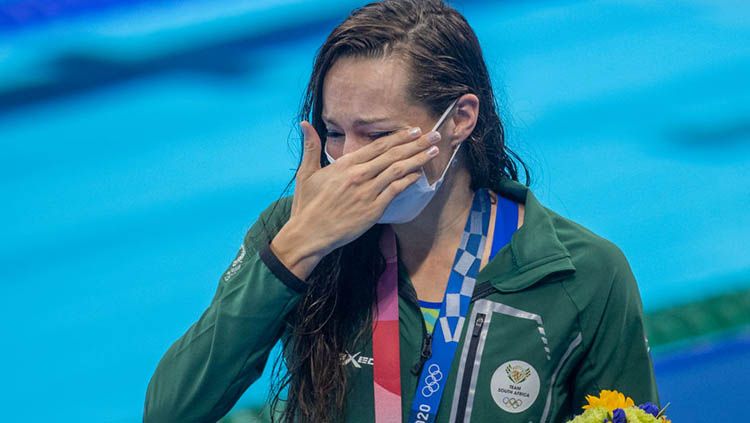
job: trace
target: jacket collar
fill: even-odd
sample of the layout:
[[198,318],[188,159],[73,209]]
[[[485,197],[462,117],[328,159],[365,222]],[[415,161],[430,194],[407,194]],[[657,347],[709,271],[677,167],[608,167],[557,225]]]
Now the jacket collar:
[[552,275],[569,274],[576,271],[569,253],[558,237],[549,212],[537,199],[528,187],[516,181],[505,179],[494,192],[514,201],[525,205],[524,220],[523,224],[513,235],[510,244],[502,248],[480,272],[477,278],[476,284],[488,281],[500,292],[512,292],[527,288]]

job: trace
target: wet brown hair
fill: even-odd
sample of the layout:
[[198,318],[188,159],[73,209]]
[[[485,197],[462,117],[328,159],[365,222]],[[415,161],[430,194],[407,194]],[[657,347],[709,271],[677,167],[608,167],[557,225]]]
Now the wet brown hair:
[[[467,93],[474,93],[479,99],[479,114],[474,130],[464,144],[462,159],[470,172],[472,189],[487,188],[496,189],[502,180],[508,178],[518,181],[518,170],[523,170],[526,184],[530,183],[529,171],[522,160],[506,146],[504,131],[490,79],[477,37],[463,16],[441,0],[388,0],[369,4],[355,10],[332,31],[318,51],[298,118],[310,121],[325,142],[326,128],[322,120],[323,83],[327,72],[338,59],[345,57],[378,58],[394,57],[402,60],[409,73],[406,97],[413,103],[422,106],[436,119],[453,100]],[[356,345],[371,336],[372,310],[375,299],[375,284],[386,266],[377,245],[382,226],[375,225],[355,241],[332,252],[321,261],[307,280],[310,287],[288,318],[286,331],[283,336],[283,358],[287,371],[278,366],[273,391],[272,410],[283,401],[284,407],[279,412],[281,420],[289,422],[325,422],[342,420],[347,386],[346,368],[341,365],[341,354],[348,350],[358,351]],[[325,155],[321,155],[321,166],[328,165]]]

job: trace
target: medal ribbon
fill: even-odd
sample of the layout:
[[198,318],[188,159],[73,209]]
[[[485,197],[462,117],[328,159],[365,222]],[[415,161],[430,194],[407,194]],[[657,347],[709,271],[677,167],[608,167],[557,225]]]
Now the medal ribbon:
[[402,422],[399,344],[397,276],[397,256],[396,239],[391,226],[387,224],[384,228],[380,241],[381,251],[386,261],[386,267],[380,278],[376,289],[377,293],[377,311],[374,323],[372,340],[373,350],[374,395],[375,415],[375,422]]
[[[434,422],[450,369],[451,363],[458,345],[479,270],[488,232],[491,210],[489,191],[480,188],[476,193],[455,258],[438,319],[432,337],[432,355],[424,364],[409,416],[409,423]],[[375,422],[402,422],[398,314],[398,268],[396,239],[391,227],[386,225],[380,240],[381,251],[386,261],[386,268],[378,281],[377,292],[377,311],[373,329],[373,361]],[[498,195],[498,201],[490,259],[503,247],[509,243],[517,226],[518,212],[516,203]]]
[[437,321],[432,336],[432,353],[423,366],[409,416],[409,422],[434,422],[444,390],[453,358],[459,342],[480,266],[489,226],[491,207],[489,193],[485,189],[477,190],[454,261]]

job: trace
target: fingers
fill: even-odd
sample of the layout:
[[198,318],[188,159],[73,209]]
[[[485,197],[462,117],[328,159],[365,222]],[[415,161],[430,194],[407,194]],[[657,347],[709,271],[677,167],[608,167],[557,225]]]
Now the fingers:
[[416,172],[417,176],[420,176],[422,171],[420,169],[428,162],[438,155],[439,151],[438,146],[433,146],[426,150],[421,152],[407,159],[398,161],[392,164],[385,170],[378,175],[372,182],[373,186],[372,189],[377,193],[381,193],[389,189],[391,185],[411,174]]
[[304,134],[304,148],[302,160],[298,172],[298,177],[302,177],[304,179],[314,172],[320,169],[321,143],[320,137],[314,127],[308,121],[301,121],[300,126]]
[[393,147],[383,154],[366,163],[359,164],[357,172],[362,174],[363,179],[368,180],[374,178],[386,169],[401,160],[408,159],[420,153],[428,150],[440,141],[441,137],[439,132],[434,131],[416,139],[416,141],[410,142]]
[[375,158],[380,156],[391,149],[392,147],[410,142],[418,138],[421,134],[421,129],[417,127],[397,131],[396,133],[378,139],[367,145],[341,157],[342,160],[351,164],[356,164],[368,162]]

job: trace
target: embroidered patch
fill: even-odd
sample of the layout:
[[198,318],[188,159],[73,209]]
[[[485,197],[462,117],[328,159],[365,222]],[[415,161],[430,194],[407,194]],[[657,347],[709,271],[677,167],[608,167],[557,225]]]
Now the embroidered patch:
[[227,281],[233,277],[239,270],[246,255],[244,243],[240,245],[240,249],[235,259],[232,263],[230,267],[227,271],[224,277],[224,281]]
[[363,364],[373,366],[373,357],[360,356],[361,352],[358,352],[353,355],[346,350],[345,353],[339,354],[343,365],[345,366],[350,364],[356,368],[361,368]]
[[490,385],[492,397],[499,407],[505,411],[511,413],[520,413],[528,409],[536,400],[538,396],[540,388],[540,380],[537,372],[534,367],[523,361],[517,360],[513,360],[502,364],[497,368],[492,377]]

